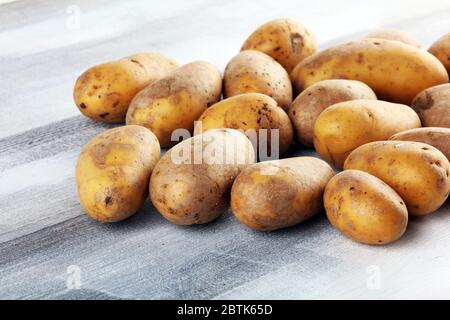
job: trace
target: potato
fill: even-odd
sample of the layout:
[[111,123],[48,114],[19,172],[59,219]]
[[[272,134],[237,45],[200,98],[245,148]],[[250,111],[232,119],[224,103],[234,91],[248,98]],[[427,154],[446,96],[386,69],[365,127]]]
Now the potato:
[[344,170],[353,169],[364,171],[376,176],[392,187],[400,196],[404,201],[410,214],[415,215],[426,215],[431,213],[438,209],[446,200],[450,191],[450,164],[445,155],[435,148],[430,145],[418,142],[402,141],[379,141],[370,143],[359,147],[350,154],[345,162],[344,166]]
[[163,147],[174,145],[171,136],[175,129],[188,129],[192,134],[194,126],[194,122],[208,107],[216,102],[220,99],[222,82],[220,72],[213,66],[207,62],[197,61],[183,66],[177,69],[165,77],[148,86],[137,94],[130,104],[126,119],[127,125],[134,124],[145,126],[154,132]]
[[322,208],[322,197],[325,186],[334,174],[332,168],[325,162],[319,159],[311,157],[296,157],[273,161],[260,162],[242,171],[236,179],[232,187],[231,198],[231,207],[234,214],[240,222],[253,229],[264,231],[274,230],[291,226],[300,223],[318,213]]
[[255,50],[263,52],[267,54],[277,61],[289,72],[301,61],[315,52],[317,48],[317,42],[315,37],[308,28],[293,20],[287,19],[277,19],[264,24],[257,29],[247,38],[240,50]]
[[431,54],[418,48],[397,41],[378,39],[363,39],[335,46],[320,52],[316,53],[299,63],[291,73],[294,89],[299,92],[319,81],[327,79],[349,79],[362,81],[371,87],[379,99],[406,104],[410,104],[413,98],[421,91],[431,86],[449,82],[448,74],[442,64]]
[[450,128],[450,84],[444,84],[436,86],[427,89],[418,94],[414,99],[411,106],[418,114],[421,119],[423,126],[430,127],[445,127]]
[[350,100],[361,99],[377,99],[375,93],[365,84],[359,81],[351,80],[335,79],[337,80],[324,80],[314,84],[303,91],[292,103],[289,110],[289,116],[295,128],[298,141],[306,146],[313,146],[314,125],[319,114],[328,107],[334,104]]
[[233,57],[226,67],[224,74],[224,97],[226,98],[240,94],[247,93],[261,93],[272,97],[286,112],[292,100],[292,87],[288,73],[282,66],[269,56],[261,52],[253,50],[246,50]]
[[326,186],[324,196],[324,204],[327,216],[331,224],[348,237],[356,241],[367,244],[388,244],[400,238],[404,233],[406,229],[408,220],[408,211],[403,201],[395,191],[380,179],[367,173],[356,170],[346,170],[333,177]]
[[[267,146],[263,146],[273,157],[273,153],[284,153],[289,147],[293,139],[293,128],[288,116],[277,104],[275,100],[270,97],[263,94],[255,93],[247,93],[228,98],[217,103],[205,111],[199,119],[202,125],[202,131],[206,131],[213,128],[230,128],[242,130],[250,139],[256,143],[255,139],[261,135],[263,139],[267,137]],[[272,141],[272,129],[278,129],[278,140]],[[276,148],[271,148],[272,142]],[[265,128],[266,132],[262,131]]]
[[419,48],[421,47],[420,42],[413,37],[409,34],[401,30],[393,28],[382,28],[384,29],[379,29],[372,32],[366,35],[365,38],[373,38],[399,41],[412,46]]
[[389,138],[389,140],[414,141],[425,143],[430,145],[436,148],[440,151],[450,160],[450,128],[430,127],[423,128],[418,128],[405,131],[396,134]]
[[82,207],[93,219],[103,222],[116,222],[127,218],[132,215],[140,208],[147,196],[150,175],[160,156],[160,145],[154,134],[149,130],[140,126],[123,126],[108,130],[94,137],[83,149],[78,159],[76,167],[76,180],[78,193]]
[[348,154],[358,147],[366,143],[379,140],[386,140],[394,134],[406,130],[420,127],[420,120],[416,113],[409,107],[404,105],[375,100],[353,100],[336,104],[324,110],[317,119],[314,129],[314,145],[318,153],[323,159],[337,167],[341,168]]
[[161,215],[171,222],[182,225],[201,224],[209,222],[215,219],[228,208],[230,188],[235,178],[244,167],[255,162],[254,150],[251,143],[242,132],[232,129],[213,129],[201,134],[197,135],[178,144],[169,150],[156,165],[150,181],[150,194],[152,202]]
[[450,74],[450,33],[447,33],[432,44],[428,51],[440,60],[440,61],[445,67],[448,73]]
[[91,68],[84,72],[77,80],[75,85],[73,94],[75,102],[81,113],[90,118],[97,121],[113,123],[124,122],[127,110],[132,99],[138,92],[146,86],[165,76],[177,67],[177,63],[170,58],[158,53],[140,53],[114,61],[98,65]]

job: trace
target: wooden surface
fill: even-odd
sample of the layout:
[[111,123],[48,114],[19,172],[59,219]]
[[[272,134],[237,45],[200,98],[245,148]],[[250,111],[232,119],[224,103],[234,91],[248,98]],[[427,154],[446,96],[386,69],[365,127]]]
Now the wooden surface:
[[[83,0],[76,1],[24,0],[0,4],[0,245],[0,298],[42,299],[181,298],[377,298],[450,298],[450,240],[449,201],[436,214],[420,219],[411,219],[407,232],[401,240],[390,246],[374,247],[357,244],[345,238],[332,228],[324,216],[320,215],[301,225],[277,232],[265,233],[252,231],[239,224],[230,212],[208,225],[188,227],[172,225],[157,214],[149,202],[133,217],[121,223],[105,226],[89,219],[79,206],[74,184],[74,164],[81,147],[93,136],[111,126],[95,123],[81,116],[72,101],[72,87],[77,76],[88,66],[139,51],[162,51],[184,63],[203,58],[222,68],[237,51],[248,34],[261,23],[276,17],[289,17],[303,22],[314,31],[322,48],[340,41],[356,38],[377,27],[398,27],[410,32],[426,46],[450,29],[450,3],[446,1],[257,1],[170,0],[156,1]],[[293,154],[312,154],[311,150],[298,149]]]

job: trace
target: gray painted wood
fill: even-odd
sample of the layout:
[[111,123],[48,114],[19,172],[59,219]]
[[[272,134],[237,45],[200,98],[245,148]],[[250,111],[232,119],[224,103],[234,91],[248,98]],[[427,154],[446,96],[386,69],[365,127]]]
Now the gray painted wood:
[[[182,1],[171,0],[163,1],[75,1],[24,0],[0,4],[0,92],[2,96],[0,126],[0,298],[22,299],[221,298],[450,298],[450,254],[448,250],[450,205],[448,201],[438,212],[428,217],[411,219],[407,232],[400,241],[385,247],[373,247],[357,244],[345,238],[332,228],[322,214],[298,226],[271,233],[254,232],[239,224],[230,211],[209,225],[186,227],[173,225],[163,219],[148,202],[134,217],[113,225],[100,224],[86,217],[79,205],[75,189],[74,164],[81,147],[93,136],[112,126],[93,122],[79,115],[71,96],[74,79],[87,66],[140,51],[163,51],[183,63],[203,58],[222,68],[237,51],[245,37],[260,23],[276,17],[290,17],[303,22],[315,32],[322,48],[333,43],[359,37],[371,29],[382,26],[400,27],[416,36],[425,46],[450,29],[450,6],[447,1],[409,1],[406,9],[403,2],[381,1],[341,1],[338,6],[332,0],[311,2],[302,5],[297,1],[262,1],[244,2],[235,0],[220,2],[210,0]],[[81,10],[80,29],[66,27],[74,4]],[[80,271],[80,289],[71,289],[66,284],[73,279],[72,266]],[[293,150],[292,155],[312,155],[313,150]]]

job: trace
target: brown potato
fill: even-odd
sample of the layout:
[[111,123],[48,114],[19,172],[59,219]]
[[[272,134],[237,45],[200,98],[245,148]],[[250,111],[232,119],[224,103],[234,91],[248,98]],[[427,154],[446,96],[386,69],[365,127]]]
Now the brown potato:
[[443,127],[450,128],[450,84],[444,84],[436,86],[427,89],[418,94],[414,99],[411,106],[418,114],[424,127]]
[[142,205],[148,194],[148,185],[151,173],[160,155],[160,146],[154,134],[149,130],[140,126],[123,126],[105,131],[92,139],[83,149],[78,159],[76,167],[76,180],[78,193],[81,204],[85,210],[93,219],[103,222],[116,222],[127,218],[135,213]]
[[240,94],[247,93],[260,93],[265,94],[273,98],[278,104],[282,108],[287,111],[292,101],[292,85],[288,74],[284,68],[271,57],[261,52],[253,50],[245,50],[232,58],[226,67],[224,74],[224,97],[226,98]]
[[382,28],[384,29],[379,29],[372,32],[371,32],[364,37],[367,38],[375,38],[389,40],[394,40],[399,41],[412,46],[419,48],[421,47],[420,42],[409,34],[408,33],[398,29],[392,28]]
[[299,92],[319,81],[329,79],[348,79],[362,81],[371,87],[379,99],[409,105],[414,97],[423,90],[429,87],[449,82],[449,77],[444,67],[436,57],[426,51],[398,41],[379,39],[362,39],[338,45],[316,53],[299,63],[291,73],[294,91]]
[[[255,144],[262,141],[259,137],[260,133],[263,139],[267,137],[267,146],[264,146],[265,150],[269,152],[271,156],[275,153],[284,153],[289,147],[293,139],[293,128],[288,116],[277,104],[275,100],[268,96],[257,93],[247,93],[228,98],[217,103],[206,110],[199,119],[202,126],[202,132],[215,128],[230,128],[242,130]],[[272,129],[278,129],[278,140],[272,142]],[[261,133],[264,129],[268,132]]]
[[345,235],[353,240],[363,243],[377,245],[390,243],[400,238],[404,233],[406,229],[408,220],[408,211],[403,201],[397,193],[389,186],[378,178],[362,171],[354,170],[346,170],[334,176],[326,186],[324,196],[324,204],[328,219],[332,225]]
[[339,168],[342,167],[347,156],[355,149],[359,146],[372,141],[383,140],[389,139],[393,134],[410,129],[420,127],[420,120],[416,113],[409,106],[382,101],[374,100],[353,100],[336,104],[324,110],[319,116],[316,121],[314,129],[314,145],[318,153],[323,159]]
[[297,138],[299,142],[306,146],[313,146],[314,125],[319,114],[328,107],[334,104],[350,100],[361,99],[372,99],[376,100],[376,95],[367,85],[359,81],[351,80],[335,79],[337,80],[324,80],[314,84],[303,91],[292,103],[289,110],[289,116],[296,130]]
[[98,65],[89,69],[79,76],[76,82],[73,93],[75,102],[81,113],[90,118],[97,121],[114,123],[117,122],[124,122],[126,113],[130,103],[134,96],[142,89],[146,86],[165,76],[177,67],[177,63],[170,58],[158,53],[139,53],[114,61]]
[[311,157],[296,157],[279,160],[263,162],[251,166],[240,173],[233,184],[231,195],[231,207],[234,214],[240,222],[253,229],[264,231],[274,230],[291,226],[300,223],[318,213],[322,208],[322,198],[324,189],[327,183],[334,174],[332,168],[325,162],[319,159]]
[[291,19],[277,19],[264,24],[257,29],[247,38],[240,50],[257,50],[269,55],[277,61],[289,72],[301,61],[315,52],[317,48],[317,42],[315,37],[307,27]]
[[213,129],[201,134],[197,135],[176,145],[167,152],[157,164],[153,172],[150,183],[150,194],[152,202],[161,215],[171,222],[182,225],[202,224],[214,220],[228,208],[231,185],[241,170],[255,161],[255,153],[251,143],[242,132],[232,129]]
[[437,149],[427,144],[417,142],[389,140],[391,141],[379,141],[366,144],[354,150],[348,157],[344,165],[344,170],[353,169],[367,172],[379,178],[392,187],[400,196],[404,201],[411,215],[424,215],[432,213],[436,210],[444,203],[448,196],[450,191],[450,164],[446,157]]
[[448,73],[450,74],[450,33],[447,33],[432,44],[428,51],[440,60],[441,62],[445,67]]
[[430,127],[425,127],[423,128],[418,128],[405,131],[396,134],[392,136],[389,140],[413,141],[425,143],[430,145],[440,150],[450,161],[450,128]]
[[127,124],[135,124],[144,126],[152,130],[160,142],[162,147],[167,147],[172,145],[177,141],[172,141],[172,134],[177,129],[187,129],[192,134],[194,126],[194,121],[211,105],[215,103],[220,99],[222,82],[220,73],[215,67],[208,63],[203,61],[199,61],[190,63],[179,68],[174,71],[167,76],[148,86],[137,94],[130,104],[126,119]]

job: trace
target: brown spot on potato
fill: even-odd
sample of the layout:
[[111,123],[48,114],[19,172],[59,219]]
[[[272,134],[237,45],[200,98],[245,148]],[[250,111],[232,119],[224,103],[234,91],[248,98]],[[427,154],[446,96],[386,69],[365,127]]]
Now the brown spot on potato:
[[87,107],[85,103],[83,101],[80,105],[81,110],[82,109],[86,109]]
[[357,63],[361,64],[364,63],[364,57],[363,53],[358,53],[357,56]]
[[295,32],[290,34],[290,44],[293,52],[297,54],[302,49],[303,45],[303,36],[299,33]]
[[107,196],[106,198],[105,196],[104,202],[106,206],[110,205],[113,201],[112,202],[112,198],[111,196]]
[[432,107],[434,103],[434,100],[431,94],[427,91],[425,91],[425,99],[424,103],[419,103],[420,108],[423,109],[428,109]]
[[136,64],[140,67],[144,69],[145,69],[144,65],[141,65],[143,64],[138,61],[139,60],[131,59],[130,59],[131,62]]

